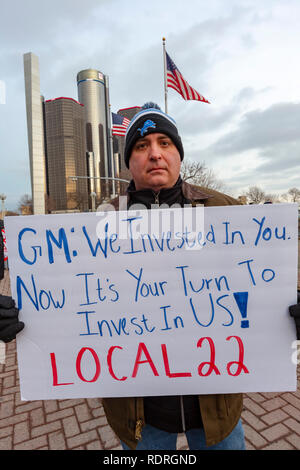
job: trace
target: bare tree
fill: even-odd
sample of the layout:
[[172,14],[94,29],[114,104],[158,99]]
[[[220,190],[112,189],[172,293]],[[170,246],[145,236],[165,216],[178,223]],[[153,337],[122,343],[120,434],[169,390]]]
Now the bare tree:
[[292,202],[300,202],[300,190],[298,188],[294,187],[294,188],[289,189],[287,194],[290,196]]
[[251,186],[253,187],[249,187],[248,191],[244,194],[246,195],[249,202],[250,203],[254,204],[258,204],[264,202],[266,199],[266,195],[264,191],[260,188],[257,186]]
[[300,202],[300,190],[299,190],[296,188],[292,188],[287,191],[287,192],[282,194],[281,197],[283,201],[290,202]]
[[46,194],[45,197],[45,214],[50,213],[56,209],[56,205],[54,200],[50,195]]
[[277,194],[276,194],[269,193],[265,194],[265,201],[263,202],[271,202],[273,203],[280,202],[279,199],[279,195]]
[[225,184],[215,176],[214,172],[206,167],[205,162],[197,162],[185,159],[181,166],[181,174],[182,180],[196,185],[213,189],[220,191],[225,189]]
[[29,215],[33,214],[33,205],[31,195],[30,197],[27,193],[20,198],[17,208],[17,210],[20,214],[25,215]]
[[71,192],[67,194],[67,207],[66,209],[74,210],[78,210],[81,212],[87,211],[88,209],[88,194],[84,192],[78,191],[76,192]]

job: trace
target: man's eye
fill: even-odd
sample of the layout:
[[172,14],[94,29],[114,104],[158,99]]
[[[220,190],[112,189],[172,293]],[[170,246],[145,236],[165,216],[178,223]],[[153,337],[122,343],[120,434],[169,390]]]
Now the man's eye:
[[138,150],[141,150],[145,148],[146,146],[146,144],[144,143],[140,143],[136,144],[136,147],[134,147]]

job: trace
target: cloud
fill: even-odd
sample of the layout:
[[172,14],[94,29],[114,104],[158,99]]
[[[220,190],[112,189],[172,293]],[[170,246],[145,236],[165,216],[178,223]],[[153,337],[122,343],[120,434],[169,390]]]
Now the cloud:
[[300,103],[277,103],[264,110],[257,110],[245,113],[237,129],[231,132],[226,134],[213,144],[209,150],[213,155],[226,155],[240,153],[250,149],[257,149],[274,148],[276,153],[276,144],[296,141],[300,143],[299,127],[300,113]]
[[218,130],[223,129],[223,133],[229,123],[232,127],[233,120],[243,112],[244,104],[254,99],[262,91],[257,91],[250,87],[245,87],[238,92],[229,103],[222,106],[218,106],[212,102],[210,105],[194,102],[189,105],[186,103],[184,107],[182,106],[179,116],[182,132],[188,136],[195,134],[201,135],[207,132],[212,132]]
[[[235,129],[227,132],[223,130],[223,135],[217,139],[210,145],[203,149],[195,148],[189,155],[196,160],[205,160],[210,168],[217,169],[219,178],[225,181],[228,187],[240,192],[253,184],[260,185],[266,192],[285,192],[287,188],[293,186],[300,187],[300,136],[299,132],[300,112],[300,103],[293,103],[287,102],[277,103],[263,110],[258,109],[243,114],[239,117],[238,100],[233,100],[230,108],[232,112],[230,120],[231,124],[235,115]],[[254,90],[244,89],[237,95],[242,96],[252,95]]]
[[93,15],[93,11],[101,6],[109,3],[109,0],[85,0],[84,7],[82,1],[78,0],[70,0],[56,1],[58,0],[36,2],[36,0],[28,0],[24,1],[16,0],[10,0],[10,2],[2,2],[1,9],[1,20],[0,43],[2,47],[12,51],[17,46],[23,45],[26,48],[38,43],[50,46],[52,42],[56,40],[63,32],[66,25],[73,23],[87,27],[89,18]]

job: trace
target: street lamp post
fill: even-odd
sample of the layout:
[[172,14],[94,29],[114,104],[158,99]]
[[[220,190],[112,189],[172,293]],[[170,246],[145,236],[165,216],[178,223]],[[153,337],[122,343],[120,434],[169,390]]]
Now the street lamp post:
[[[117,181],[129,183],[130,182],[129,180],[113,177],[102,177],[82,176],[69,176],[68,179],[69,177],[72,181],[76,181],[79,179],[103,179]],[[90,195],[92,199],[92,211],[95,211],[95,203],[96,193],[92,191]],[[113,194],[111,195],[112,199],[114,197],[116,197],[115,190],[115,186],[113,186]]]
[[95,206],[96,194],[95,192],[91,192],[90,194],[92,201],[92,212],[95,212]]
[[5,212],[5,205],[6,195],[2,194],[0,194],[1,206],[2,218],[1,216],[2,220],[4,220]]

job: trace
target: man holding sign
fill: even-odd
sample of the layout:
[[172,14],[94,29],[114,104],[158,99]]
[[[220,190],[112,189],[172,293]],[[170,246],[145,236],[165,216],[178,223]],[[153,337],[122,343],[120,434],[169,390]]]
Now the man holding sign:
[[[244,449],[245,445],[240,418],[242,407],[242,394],[212,395],[174,397],[116,398],[103,400],[107,418],[114,430],[129,447],[134,448],[137,442],[137,449],[148,449],[155,448],[166,449],[175,448],[177,433],[185,431],[191,449]],[[182,207],[186,204],[204,204],[204,206],[221,206],[238,204],[235,200],[225,195],[209,190],[202,191],[183,182],[180,177],[180,166],[184,156],[182,144],[176,124],[172,118],[151,104],[134,117],[126,132],[125,161],[131,172],[133,179],[128,189],[128,207],[140,203],[150,209],[151,205],[160,204],[178,204]],[[300,308],[297,311],[300,317]]]
[[[103,399],[104,408],[109,423],[121,441],[124,449],[158,449],[169,450],[176,449],[177,433],[185,432],[191,450],[202,449],[232,449],[240,450],[245,448],[244,437],[240,419],[242,408],[242,395],[238,393],[216,394],[211,393],[203,395],[128,397]],[[226,206],[239,204],[233,198],[208,189],[203,190],[189,185],[180,179],[180,168],[184,155],[182,143],[174,119],[162,112],[155,104],[147,104],[132,120],[127,130],[125,141],[125,161],[132,174],[133,179],[128,188],[127,201],[127,208],[131,208],[136,204],[141,204],[148,209],[163,205],[184,207],[185,205]],[[10,341],[24,325],[18,321],[17,312],[13,305],[9,303],[7,298],[0,298],[0,340]],[[141,353],[147,354],[147,349],[139,349],[135,365],[147,362],[154,370],[154,366],[149,356],[146,361],[141,361]],[[292,306],[290,311],[297,324],[300,320],[300,306]],[[185,266],[181,265],[179,272],[182,276],[184,288],[187,289]],[[166,366],[166,351],[161,344]],[[237,296],[241,312],[243,302]],[[245,267],[251,274],[250,261]],[[111,248],[116,239],[111,238]],[[145,327],[147,327],[145,317],[143,317]],[[163,291],[163,282],[159,285]],[[213,343],[209,344],[213,352]],[[112,347],[122,349],[117,345]],[[237,338],[235,335],[228,338]],[[200,341],[209,339],[205,337]],[[88,323],[88,311],[86,317]]]

